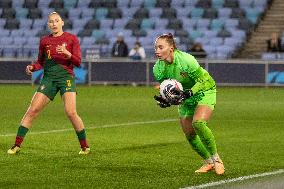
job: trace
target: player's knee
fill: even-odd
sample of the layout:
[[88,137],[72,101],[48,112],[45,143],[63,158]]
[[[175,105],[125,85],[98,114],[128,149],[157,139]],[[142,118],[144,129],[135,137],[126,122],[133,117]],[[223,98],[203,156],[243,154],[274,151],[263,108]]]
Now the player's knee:
[[204,127],[206,127],[207,123],[206,121],[202,120],[197,120],[193,122],[192,125],[195,130],[200,130]]
[[75,118],[77,115],[77,114],[76,110],[65,110],[66,114],[69,119]]
[[33,118],[37,116],[40,111],[40,109],[38,108],[30,107],[27,114],[28,116]]

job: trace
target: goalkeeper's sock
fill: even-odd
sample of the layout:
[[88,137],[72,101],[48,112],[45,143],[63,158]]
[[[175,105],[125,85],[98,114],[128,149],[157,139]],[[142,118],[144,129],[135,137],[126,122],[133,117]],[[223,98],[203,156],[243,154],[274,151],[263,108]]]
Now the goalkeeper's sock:
[[194,122],[192,124],[195,131],[200,138],[202,142],[208,151],[211,155],[211,156],[217,153],[217,149],[215,140],[214,136],[212,132],[207,126],[207,122],[202,120],[198,120]]
[[76,131],[77,136],[80,143],[81,148],[89,148],[88,143],[87,145],[86,134],[85,129],[84,129],[80,131]]
[[203,144],[198,135],[193,135],[195,136],[189,135],[185,136],[191,145],[194,151],[196,151],[202,158],[206,160],[209,159],[210,159],[210,154]]
[[16,146],[20,147],[23,141],[25,136],[29,129],[21,125],[20,125],[18,129],[17,135],[15,141],[15,146]]

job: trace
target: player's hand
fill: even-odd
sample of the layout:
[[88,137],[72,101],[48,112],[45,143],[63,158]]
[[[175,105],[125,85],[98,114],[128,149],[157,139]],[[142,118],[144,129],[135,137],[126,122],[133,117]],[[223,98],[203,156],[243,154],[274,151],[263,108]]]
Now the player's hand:
[[27,75],[31,75],[34,70],[34,66],[32,65],[27,65],[26,70]]
[[171,99],[169,103],[172,105],[178,105],[184,102],[184,101],[192,96],[193,96],[193,94],[192,90],[186,90],[184,91],[178,90],[175,88],[173,88],[173,90],[171,92],[172,95],[170,99]]
[[71,54],[72,55],[66,48],[66,45],[62,44],[64,45],[58,45],[56,48],[56,52],[60,54],[64,54],[66,58],[71,58]]
[[165,99],[160,95],[159,96],[155,95],[154,98],[157,102],[157,106],[158,105],[162,108],[166,108],[171,106],[171,104]]

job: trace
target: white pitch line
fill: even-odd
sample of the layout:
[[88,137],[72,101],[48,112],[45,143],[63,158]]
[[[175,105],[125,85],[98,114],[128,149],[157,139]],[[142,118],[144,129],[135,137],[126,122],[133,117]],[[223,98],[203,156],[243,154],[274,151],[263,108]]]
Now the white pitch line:
[[284,169],[279,169],[279,170],[272,172],[267,172],[259,174],[250,175],[248,176],[244,176],[236,178],[224,180],[221,180],[216,182],[212,182],[200,185],[195,186],[191,186],[183,188],[180,189],[198,189],[205,188],[213,186],[216,186],[224,184],[236,182],[246,180],[255,178],[268,176],[275,175],[279,174],[284,173]]
[[[118,127],[123,126],[138,125],[153,124],[158,123],[173,122],[179,120],[177,119],[166,119],[162,120],[156,120],[150,121],[132,122],[116,124],[109,124],[98,126],[87,127],[87,130],[94,129],[105,128]],[[72,128],[68,128],[70,129],[61,129],[45,131],[35,132],[30,132],[29,135],[47,134],[52,133],[57,133],[62,132],[71,131],[75,130]],[[6,134],[0,135],[0,137],[6,137],[15,136],[16,133],[10,133]]]

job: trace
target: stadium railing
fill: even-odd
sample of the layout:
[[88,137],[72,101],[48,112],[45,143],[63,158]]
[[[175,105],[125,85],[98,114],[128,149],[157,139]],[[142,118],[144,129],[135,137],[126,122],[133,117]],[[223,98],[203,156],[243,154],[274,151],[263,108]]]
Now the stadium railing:
[[[210,72],[210,73],[216,81],[218,86],[284,86],[284,61],[254,60],[233,59],[225,60],[216,60],[198,59],[200,65]],[[83,60],[82,67],[74,69],[77,83],[90,85],[97,84],[102,84],[106,85],[111,84],[142,85],[156,85],[153,75],[152,69],[156,59],[148,59],[140,61],[126,58],[102,59],[93,58],[95,59]],[[0,83],[38,83],[42,76],[42,71],[35,72],[32,77],[25,74],[25,69],[26,65],[31,63],[34,59],[26,59],[0,58]]]

